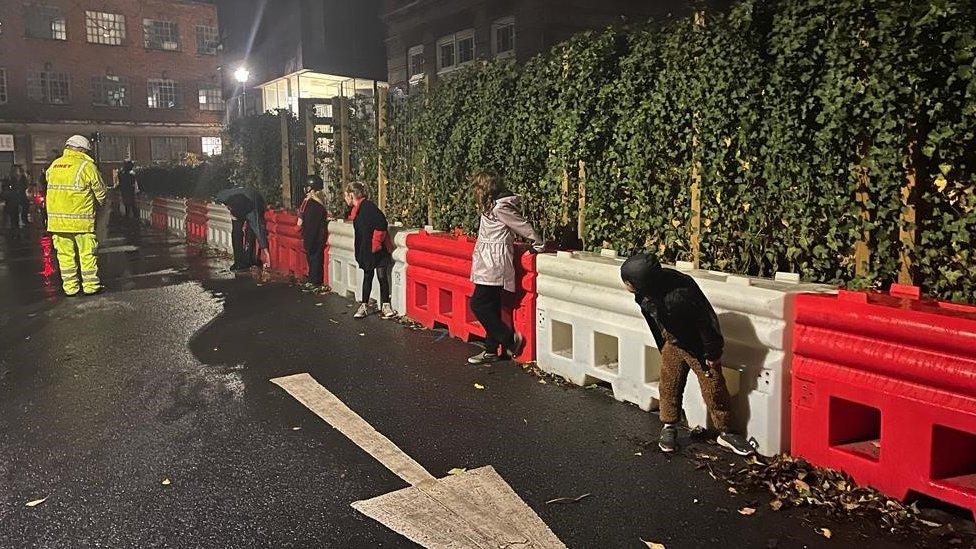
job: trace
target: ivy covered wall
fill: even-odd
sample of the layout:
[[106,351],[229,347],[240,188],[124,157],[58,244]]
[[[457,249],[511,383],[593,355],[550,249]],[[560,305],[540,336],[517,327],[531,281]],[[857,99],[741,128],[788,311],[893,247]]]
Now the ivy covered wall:
[[[473,230],[478,222],[466,175],[481,167],[499,171],[523,197],[527,212],[550,239],[574,232],[582,204],[585,248],[613,247],[624,254],[647,246],[658,250],[667,261],[692,259],[692,182],[700,184],[700,257],[703,267],[752,274],[794,271],[807,279],[859,286],[883,286],[897,279],[903,252],[910,261],[913,279],[927,291],[950,299],[976,301],[976,264],[970,239],[976,231],[976,9],[969,0],[747,0],[724,12],[648,24],[644,27],[583,34],[520,66],[501,63],[468,68],[441,79],[434,88],[391,100],[383,162],[389,178],[388,214],[406,224]],[[860,277],[855,270],[856,242],[865,237],[868,251]],[[917,223],[903,221],[903,198],[916,207]]]

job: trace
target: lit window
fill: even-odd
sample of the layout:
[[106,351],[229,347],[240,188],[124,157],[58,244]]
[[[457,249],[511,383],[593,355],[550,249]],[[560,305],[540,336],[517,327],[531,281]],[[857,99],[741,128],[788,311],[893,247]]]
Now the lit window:
[[147,86],[147,104],[150,109],[175,109],[180,108],[180,87],[178,82],[172,80],[160,79],[149,79]]
[[115,76],[103,76],[91,78],[92,92],[92,104],[96,106],[121,107],[131,107],[127,81],[121,77]]
[[222,98],[222,92],[220,88],[206,87],[201,87],[199,90],[199,107],[201,110],[212,111],[219,111],[224,110],[224,101]]
[[36,38],[60,40],[67,40],[66,20],[60,8],[51,6],[31,5],[25,5],[26,15],[25,14],[26,23],[26,33],[28,37]]
[[438,72],[446,72],[473,61],[475,57],[474,31],[470,29],[446,36],[437,41],[437,60]]
[[515,22],[514,17],[506,17],[495,22],[492,26],[492,41],[493,53],[495,57],[500,58],[512,57],[515,53]]
[[419,76],[424,74],[424,49],[423,44],[409,48],[407,57],[408,59],[408,75],[412,80],[414,76]]
[[175,22],[162,20],[143,19],[144,41],[144,45],[146,49],[162,50],[167,51],[179,51],[179,36],[177,24]]
[[216,55],[218,51],[219,37],[218,28],[214,26],[198,25],[196,28],[197,54]]
[[70,77],[68,73],[40,70],[35,70],[27,72],[27,95],[29,100],[36,103],[57,104],[69,104],[71,99],[70,88]]
[[86,34],[88,43],[111,45],[121,45],[125,38],[125,15],[101,12],[86,11]]
[[188,137],[152,137],[150,141],[151,155],[151,161],[156,162],[180,161],[187,152]]
[[112,162],[120,162],[132,158],[132,138],[120,136],[102,135],[98,145],[99,156],[101,161]]
[[1,68],[0,69],[0,104],[7,104],[7,89],[6,70]]
[[222,143],[220,137],[202,137],[202,154],[205,156],[217,156],[222,154]]

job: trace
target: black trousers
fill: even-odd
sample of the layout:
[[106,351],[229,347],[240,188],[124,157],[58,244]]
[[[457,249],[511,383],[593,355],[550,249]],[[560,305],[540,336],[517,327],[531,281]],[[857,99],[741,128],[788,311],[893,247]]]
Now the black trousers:
[[391,291],[390,287],[390,267],[383,266],[372,269],[363,269],[364,275],[362,290],[362,303],[368,303],[371,296],[374,273],[380,284],[381,304],[390,302]]
[[306,246],[306,254],[308,263],[309,271],[308,281],[313,285],[320,286],[324,284],[324,274],[323,270],[324,258],[324,244],[317,244],[319,245]]
[[509,350],[514,344],[514,330],[502,321],[501,315],[502,297],[504,290],[502,286],[489,286],[476,284],[474,292],[469,303],[472,311],[478,320],[486,330],[485,345],[486,352],[498,353],[500,345]]
[[135,195],[123,192],[121,195],[123,204],[125,211],[125,217],[128,218],[138,219],[138,212],[135,199]]
[[233,219],[232,224],[232,244],[234,256],[234,266],[244,268],[250,267],[258,264],[255,257],[255,241],[256,237],[252,229],[248,226],[246,232],[244,227],[245,223],[244,220]]
[[30,208],[30,201],[25,195],[21,199],[21,206],[20,215],[23,226],[27,226],[30,222],[29,218]]
[[9,228],[20,228],[21,224],[20,219],[21,214],[20,211],[20,203],[14,199],[9,199],[4,208],[4,212],[9,224]]

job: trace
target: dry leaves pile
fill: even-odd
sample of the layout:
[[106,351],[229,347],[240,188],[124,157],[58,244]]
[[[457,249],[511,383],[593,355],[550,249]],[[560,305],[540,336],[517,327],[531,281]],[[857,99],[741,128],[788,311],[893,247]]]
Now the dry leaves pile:
[[[857,485],[846,473],[814,466],[802,459],[781,455],[772,458],[752,457],[744,465],[731,463],[727,470],[722,470],[727,462],[709,454],[699,452],[692,455],[699,468],[706,468],[713,477],[722,478],[729,483],[729,491],[734,494],[761,491],[768,492],[773,498],[768,507],[773,511],[791,507],[813,507],[826,511],[828,516],[839,519],[860,517],[875,521],[882,530],[896,535],[912,537],[922,534],[939,536],[948,546],[963,546],[965,536],[970,544],[974,540],[966,532],[965,521],[951,521],[935,522],[926,520],[915,504],[905,505],[870,488]],[[830,529],[818,528],[817,532],[826,537],[831,537]],[[741,514],[751,514],[740,510]]]
[[560,386],[569,386],[571,384],[563,378],[557,375],[551,374],[540,369],[536,362],[529,362],[520,365],[523,371],[540,379],[540,382],[544,382],[547,384],[552,384]]

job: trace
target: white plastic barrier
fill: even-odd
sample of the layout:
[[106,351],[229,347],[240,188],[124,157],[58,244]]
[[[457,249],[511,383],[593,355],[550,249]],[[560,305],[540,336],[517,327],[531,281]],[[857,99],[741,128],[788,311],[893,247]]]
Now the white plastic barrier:
[[214,203],[208,203],[207,220],[207,237],[206,241],[209,246],[222,250],[228,253],[233,253],[232,240],[232,216],[226,206]]
[[[632,295],[622,285],[619,272],[623,259],[607,251],[601,254],[566,252],[538,255],[537,360],[543,370],[557,374],[580,386],[600,381],[610,384],[616,399],[633,403],[647,411],[657,406],[661,355]],[[828,285],[800,284],[796,275],[781,273],[773,280],[691,269],[689,264],[681,264],[676,268],[694,277],[718,315],[726,342],[723,358],[724,372],[733,401],[735,427],[755,441],[761,454],[770,455],[786,450],[789,445],[789,325],[794,294],[802,292],[823,292],[833,290]],[[683,408],[690,426],[705,426],[708,422],[707,410],[695,375],[690,374],[684,396]]]
[[166,216],[166,230],[179,236],[186,237],[186,231],[187,208],[185,199],[161,198],[158,202]]
[[[331,220],[328,227],[329,255],[329,283],[333,291],[339,295],[361,301],[362,291],[363,273],[355,259],[355,238],[353,224],[344,220]],[[406,236],[417,231],[416,229],[406,229],[392,224],[389,229],[394,248],[392,255],[394,260],[391,282],[391,304],[395,310],[403,314],[406,309]],[[378,282],[374,281],[370,297],[379,303],[380,299]]]
[[141,194],[136,197],[136,202],[140,220],[144,225],[151,226],[152,199],[146,195]]

